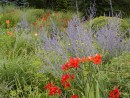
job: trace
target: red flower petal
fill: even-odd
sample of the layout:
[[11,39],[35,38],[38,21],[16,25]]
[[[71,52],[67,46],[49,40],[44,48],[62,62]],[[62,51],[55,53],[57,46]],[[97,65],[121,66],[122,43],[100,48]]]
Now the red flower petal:
[[79,98],[78,95],[72,95],[71,98]]
[[118,88],[119,87],[114,87],[114,90],[110,91],[109,95],[110,97],[108,98],[119,98],[120,94],[120,92]]
[[49,83],[45,85],[46,90],[47,89],[49,89],[54,85],[52,83]]

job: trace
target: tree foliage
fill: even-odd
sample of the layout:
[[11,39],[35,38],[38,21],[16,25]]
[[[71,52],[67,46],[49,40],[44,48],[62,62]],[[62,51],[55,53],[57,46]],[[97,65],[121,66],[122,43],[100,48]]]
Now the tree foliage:
[[65,10],[63,11],[72,10],[77,10],[78,7],[79,11],[83,12],[85,16],[87,13],[88,15],[88,10],[92,4],[95,4],[95,8],[97,9],[96,14],[98,16],[103,15],[105,13],[108,15],[113,10],[115,12],[122,12],[123,16],[124,14],[125,16],[130,14],[129,9],[130,11],[130,0],[1,0],[0,3],[4,3],[11,2],[15,3],[17,5],[22,6],[20,5],[25,5],[25,3],[28,3],[30,7],[41,8],[48,8],[54,10]]

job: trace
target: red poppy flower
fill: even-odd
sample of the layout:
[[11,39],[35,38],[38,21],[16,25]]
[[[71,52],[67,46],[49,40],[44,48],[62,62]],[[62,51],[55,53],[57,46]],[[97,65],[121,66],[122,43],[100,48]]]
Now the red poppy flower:
[[69,88],[70,86],[70,82],[73,78],[74,80],[74,74],[70,75],[69,73],[62,75],[61,80],[61,82],[64,87],[65,88]]
[[70,63],[67,62],[66,64],[62,65],[62,70],[68,70],[70,67]]
[[58,96],[59,95],[60,96],[62,92],[59,88],[57,91]]
[[71,68],[79,68],[80,60],[80,58],[76,57],[78,58],[74,58],[70,57],[70,60],[66,63],[62,65],[62,70],[67,70]]
[[96,54],[93,58],[94,59],[92,59],[94,64],[99,65],[97,64],[101,64],[102,60],[102,56],[100,54]]
[[45,85],[45,87],[48,91],[49,89],[49,96],[54,96],[52,95],[58,94],[60,96],[62,92],[57,86],[51,83],[47,83],[49,84]]
[[121,94],[118,88],[119,87],[114,87],[114,90],[110,91],[109,95],[110,97],[108,98],[119,98],[120,94]]
[[9,25],[10,24],[10,20],[6,20],[6,24]]
[[71,79],[74,79],[75,75],[73,73],[71,76]]
[[74,68],[79,68],[80,60],[79,58],[74,58],[70,57],[70,61],[69,62],[71,67]]
[[42,25],[40,25],[40,29],[42,29]]
[[10,37],[11,35],[12,37],[13,33],[8,31],[7,33]]
[[56,95],[54,94],[58,93],[59,89],[57,86],[54,86],[50,88],[49,91],[50,91],[49,94],[51,96]]
[[46,90],[47,89],[51,89],[49,88],[53,87],[53,84],[51,83],[49,83],[45,85]]
[[63,85],[65,89],[70,88],[71,85],[70,82],[66,82],[68,81],[62,83],[62,85]]
[[68,74],[63,74],[61,78],[61,81],[64,82],[68,81],[70,78],[70,74],[66,73]]
[[71,98],[79,98],[78,95],[72,95]]

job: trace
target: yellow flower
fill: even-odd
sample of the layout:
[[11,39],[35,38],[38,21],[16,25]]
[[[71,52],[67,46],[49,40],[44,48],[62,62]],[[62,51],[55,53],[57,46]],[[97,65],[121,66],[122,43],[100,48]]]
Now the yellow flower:
[[38,33],[37,32],[33,35],[38,36]]

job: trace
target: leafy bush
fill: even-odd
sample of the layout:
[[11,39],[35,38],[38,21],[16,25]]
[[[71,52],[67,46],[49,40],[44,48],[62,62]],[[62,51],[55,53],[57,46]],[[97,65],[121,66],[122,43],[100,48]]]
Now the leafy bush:
[[102,73],[104,76],[104,80],[106,83],[107,87],[109,90],[115,86],[116,85],[117,87],[118,85],[121,91],[121,98],[129,98],[130,96],[130,73],[129,75],[130,71],[130,61],[129,63],[130,59],[130,53],[124,52],[126,53],[124,53],[120,56],[119,57],[115,57],[112,59],[110,64],[103,65],[103,68],[104,72]]
[[19,8],[13,5],[4,5],[3,7],[2,5],[3,13],[8,13],[16,11],[20,11]]
[[[96,25],[94,27],[93,25],[91,26],[96,28],[95,29],[94,31],[96,32],[93,33],[95,40],[96,44],[97,42],[97,47],[99,44],[99,50],[101,47],[101,50],[105,51],[103,52],[108,52],[111,56],[115,56],[121,54],[125,49],[125,51],[129,51],[128,47],[129,49],[130,47],[129,43],[130,37],[129,39],[130,33],[127,29],[129,28],[127,24],[126,27],[124,26],[121,27],[120,24],[121,26],[120,21],[120,19],[113,20],[114,19],[116,18],[112,18],[112,20],[107,20],[109,21],[107,22],[109,23],[105,22],[106,21],[102,19],[100,20],[98,20],[98,24],[101,26],[103,27],[99,28],[99,31],[98,28],[95,27]],[[103,20],[104,26],[101,25],[103,24],[99,24],[103,22],[101,21]],[[93,19],[92,22],[94,22]]]
[[6,34],[2,35],[0,35],[1,39],[0,37],[0,48],[1,46],[0,51],[3,51],[4,49],[5,53],[5,54],[9,55],[10,53],[8,52],[11,52],[12,48],[13,50],[14,44],[16,39],[15,39],[14,35],[10,36]]
[[57,4],[56,8],[57,10],[61,10],[66,11],[67,9],[67,0],[56,0],[56,6]]
[[[47,4],[47,0],[36,0],[34,1],[34,0],[26,0],[29,4],[32,7],[36,7],[36,8],[43,8],[43,7],[47,7],[48,4]],[[47,4],[47,5],[46,4]]]
[[[2,28],[8,28],[16,26],[18,22],[19,22],[21,18],[21,14],[19,10],[14,10],[16,11],[12,11],[7,13],[3,13],[1,17],[0,18],[0,24]],[[10,22],[9,26],[7,26],[6,21],[7,20],[11,21]]]
[[129,24],[130,26],[130,17],[126,18],[125,19]]
[[92,30],[95,30],[93,31],[98,30],[99,30],[104,26],[108,26],[110,24],[115,24],[119,27],[120,31],[121,32],[126,33],[124,32],[128,32],[127,31],[130,27],[129,23],[126,21],[120,18],[112,17],[105,17],[102,16],[95,18],[91,20],[88,22],[87,23],[87,27],[89,27],[90,26]]
[[[72,16],[74,13],[70,11],[66,12],[65,12],[57,11],[59,12],[52,13],[51,16],[52,21],[54,21],[54,22],[57,27],[61,27],[66,28],[68,25],[69,20],[73,19],[72,18]],[[51,23],[52,23],[52,22],[51,21]]]
[[24,34],[16,34],[16,32],[9,32],[13,35],[8,35],[8,33],[2,34],[0,36],[1,37],[0,41],[1,39],[0,44],[0,48],[1,46],[0,52],[1,50],[4,54],[5,53],[6,56],[11,56],[15,55],[26,54],[35,53],[35,43],[33,38],[28,36],[32,36],[30,35],[22,33]]
[[33,23],[39,19],[37,18],[41,18],[43,16],[44,12],[44,10],[40,9],[30,9],[26,11],[26,14],[27,20],[29,23]]

